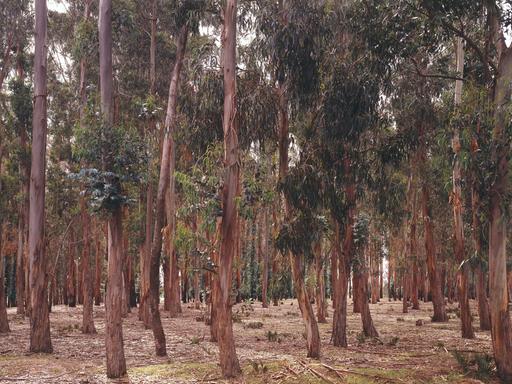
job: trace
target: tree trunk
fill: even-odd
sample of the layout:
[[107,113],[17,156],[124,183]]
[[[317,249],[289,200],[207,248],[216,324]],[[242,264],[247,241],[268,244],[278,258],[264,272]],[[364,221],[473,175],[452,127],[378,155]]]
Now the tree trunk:
[[495,360],[500,378],[506,382],[512,381],[512,327],[510,315],[508,308],[507,277],[506,267],[507,259],[507,253],[506,248],[508,219],[503,198],[508,193],[509,141],[507,129],[509,123],[508,107],[510,103],[510,86],[512,82],[512,50],[508,47],[499,59],[498,74],[495,85],[494,104],[496,106],[494,119],[492,163],[496,165],[496,173],[494,182],[491,187],[490,196],[489,253],[489,287],[491,330]]
[[77,268],[75,260],[75,255],[74,232],[72,228],[70,230],[67,261],[66,291],[68,306],[71,307],[76,307],[76,282]]
[[[117,207],[112,211],[108,221],[108,278],[105,303],[106,315],[106,346],[107,378],[118,378],[127,374],[122,331],[122,298],[123,292],[122,288],[123,280],[122,274],[123,268],[123,248],[122,207]],[[98,25],[99,37],[100,80],[101,102],[101,110],[106,132],[112,129],[113,123],[113,82],[112,59],[112,0],[99,0],[99,20]]]
[[82,255],[82,264],[83,268],[82,271],[83,305],[82,332],[86,334],[92,334],[96,333],[93,316],[93,299],[92,278],[90,268],[90,219],[84,198],[82,198],[80,202],[82,221],[83,234]]
[[47,113],[47,54],[46,50],[47,42],[47,9],[46,0],[35,0],[35,44],[34,67],[34,100],[32,140],[32,153],[30,187],[29,236],[30,286],[30,304],[31,309],[30,324],[30,352],[37,352],[49,353],[53,351],[50,334],[50,325],[48,307],[48,296],[47,292],[48,278],[45,251],[45,179],[46,157]]
[[412,305],[412,309],[416,310],[420,309],[418,295],[418,277],[419,273],[418,268],[418,257],[416,243],[417,210],[417,195],[416,190],[414,169],[411,169],[411,174],[409,178],[409,194],[408,198],[409,202],[409,215],[410,219],[409,226],[408,249],[408,253],[406,256],[410,261],[410,265],[412,265],[412,279],[409,280]]
[[102,257],[100,237],[101,231],[99,230],[97,221],[95,221],[95,271],[94,294],[94,301],[96,306],[99,306],[101,303],[101,275]]
[[337,271],[332,271],[332,274],[337,276],[333,284],[335,308],[334,306],[332,340],[334,346],[343,347],[348,347],[346,331],[347,323],[347,300],[349,273],[349,264],[347,260],[351,259],[351,254],[353,247],[353,214],[351,214],[349,208],[348,218],[352,223],[348,222],[346,227],[343,251],[341,247],[341,234],[340,223],[335,221],[333,252],[336,258]]
[[16,296],[17,314],[25,316],[25,269],[24,246],[24,238],[25,230],[23,208],[23,203],[19,202],[20,206],[18,218],[18,228],[17,232],[18,240],[18,244],[16,262]]
[[106,311],[106,348],[107,370],[107,377],[112,378],[117,378],[126,375],[126,367],[122,329],[122,259],[123,261],[122,248],[123,237],[122,230],[122,211],[119,207],[116,211],[112,212],[108,222],[108,281],[106,293],[105,307]]
[[164,130],[165,134],[164,141],[162,148],[162,154],[158,187],[156,200],[155,221],[151,258],[150,279],[150,289],[149,300],[151,311],[151,323],[155,340],[155,348],[157,356],[163,356],[167,355],[166,348],[165,335],[162,326],[159,307],[160,285],[159,275],[160,269],[160,258],[162,247],[162,232],[165,215],[165,197],[170,179],[170,163],[172,154],[171,137],[173,136],[176,123],[176,109],[180,74],[184,57],[188,35],[188,27],[185,25],[180,28],[177,46],[177,52],[175,64],[172,72],[170,84],[167,112]]
[[319,323],[327,323],[326,317],[328,316],[326,312],[327,308],[325,300],[325,292],[324,269],[324,264],[322,254],[322,245],[320,240],[315,245],[315,261],[316,283],[317,281],[316,292],[317,318]]
[[368,279],[368,272],[366,271],[366,267],[362,265],[354,271],[355,276],[358,281],[357,288],[359,292],[356,294],[360,297],[361,311],[361,318],[363,326],[363,332],[366,337],[379,337],[378,333],[374,326],[371,314],[367,297],[368,297],[367,283]]
[[475,273],[477,278],[477,291],[478,305],[480,328],[482,330],[490,330],[491,328],[488,299],[487,298],[487,294],[485,274],[483,271],[481,266],[479,265],[476,269]]
[[[289,253],[291,269],[295,292],[306,330],[307,348],[307,356],[311,358],[320,358],[321,349],[318,325],[314,315],[314,312],[305,287],[302,265],[302,259],[303,255],[295,255]],[[288,172],[289,127],[288,108],[288,101],[286,91],[286,86],[283,84],[279,84],[278,92],[279,96],[279,106],[278,110],[279,116],[279,179],[281,183],[284,180]],[[284,196],[284,212],[285,220],[289,220],[291,207]]]
[[436,252],[435,247],[433,221],[431,213],[429,188],[427,184],[423,182],[422,189],[422,207],[425,236],[425,243],[427,262],[428,275],[432,296],[432,300],[434,311],[432,319],[433,322],[444,322],[448,321],[445,308],[444,297],[441,290],[441,285],[437,270]]
[[232,266],[237,250],[238,210],[236,201],[239,188],[239,167],[238,120],[236,112],[237,105],[236,92],[236,62],[237,0],[226,0],[223,12],[222,47],[222,55],[224,94],[223,121],[224,141],[224,182],[222,190],[222,209],[220,259],[218,271],[219,290],[216,296],[216,303],[218,319],[218,339],[221,371],[225,378],[240,376],[241,370],[235,348],[232,323],[232,299],[231,295],[232,277]]
[[[0,221],[0,334],[10,332],[7,314],[6,302],[5,291],[5,280],[4,253],[2,248],[4,237],[4,225]],[[0,170],[1,168],[1,156],[0,158]],[[0,192],[1,190],[1,184],[0,186]]]
[[220,242],[221,226],[221,219],[217,217],[215,236],[215,241],[213,245],[212,260],[216,273],[212,274],[211,300],[210,317],[210,334],[212,342],[218,342],[218,331],[219,327],[218,320],[218,311],[220,286],[218,270],[219,266],[220,260],[218,249],[218,243]]
[[262,252],[262,274],[261,278],[262,280],[261,284],[262,290],[262,308],[268,308],[268,284],[269,262],[269,258],[268,235],[268,209],[264,207],[262,222],[262,228],[260,234],[260,241]]
[[[463,218],[463,206],[461,181],[462,183],[460,160],[460,149],[461,149],[458,126],[455,123],[453,134],[452,147],[455,157],[453,167],[452,182],[453,180],[453,193],[452,197],[454,222],[455,255],[457,261],[461,266],[457,273],[457,287],[461,318],[461,332],[463,338],[472,339],[474,335],[468,295],[468,286],[469,264],[465,262]],[[464,51],[462,38],[457,38],[457,49],[456,56],[458,76],[462,78],[464,73]],[[455,87],[455,108],[459,107],[462,101],[462,80],[457,80]]]
[[176,222],[176,201],[175,178],[176,156],[174,137],[171,137],[171,145],[170,174],[170,178],[169,189],[167,195],[168,199],[167,214],[167,224],[169,228],[168,239],[169,271],[169,307],[170,317],[176,317],[182,312],[181,305],[179,278],[178,261],[174,245]]

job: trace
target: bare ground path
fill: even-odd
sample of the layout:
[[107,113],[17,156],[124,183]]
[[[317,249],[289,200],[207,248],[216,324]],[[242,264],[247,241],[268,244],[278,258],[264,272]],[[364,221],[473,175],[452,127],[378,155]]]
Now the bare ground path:
[[[493,379],[463,373],[452,352],[461,350],[461,355],[471,357],[474,353],[491,354],[490,333],[477,331],[475,340],[460,339],[459,322],[454,313],[457,304],[450,306],[452,319],[448,323],[436,324],[430,322],[431,303],[421,303],[421,310],[402,314],[402,302],[389,302],[385,300],[370,307],[380,338],[376,340],[365,340],[360,334],[361,327],[359,315],[349,312],[348,332],[349,349],[338,349],[329,344],[331,324],[319,324],[323,346],[321,361],[306,359],[304,332],[296,300],[288,300],[264,310],[259,302],[236,305],[233,310],[238,321],[234,325],[238,355],[245,374],[235,383],[459,383],[498,382]],[[152,332],[145,329],[137,319],[136,309],[124,322],[124,336],[129,378],[110,382],[105,375],[104,334],[104,307],[94,307],[97,335],[84,335],[80,332],[81,318],[81,307],[71,308],[56,305],[51,313],[52,337],[55,353],[51,355],[27,354],[29,330],[28,320],[16,316],[15,309],[9,309],[9,317],[12,333],[0,336],[0,383],[149,383],[221,383],[217,345],[209,341],[209,327],[199,320],[203,312],[183,305],[184,315],[174,320],[163,314],[163,323],[167,339],[169,358],[155,357]],[[416,326],[417,319],[424,321],[422,326]]]

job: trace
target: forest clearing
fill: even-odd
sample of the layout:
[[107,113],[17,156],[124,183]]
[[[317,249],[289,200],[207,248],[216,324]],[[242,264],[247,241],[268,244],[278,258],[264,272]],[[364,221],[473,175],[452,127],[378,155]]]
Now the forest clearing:
[[512,130],[512,2],[508,0],[0,0],[0,382],[59,383],[185,383],[189,382],[282,383],[512,383],[512,249],[510,241]]
[[[458,383],[500,382],[487,376],[488,372],[478,372],[473,366],[467,374],[453,357],[454,350],[469,359],[476,354],[483,356],[492,354],[490,335],[486,332],[477,332],[474,340],[464,340],[459,337],[455,305],[447,307],[453,319],[447,323],[431,323],[432,307],[422,303],[422,309],[403,314],[401,302],[384,300],[371,306],[373,318],[379,326],[380,335],[379,339],[365,339],[362,335],[359,315],[350,313],[348,317],[348,330],[349,348],[341,350],[330,345],[331,331],[329,323],[320,324],[320,334],[324,348],[321,360],[307,359],[303,352],[304,339],[302,322],[296,301],[285,300],[277,307],[262,308],[261,302],[237,304],[233,308],[233,313],[241,314],[234,326],[235,343],[244,374],[237,380],[223,380],[217,359],[218,346],[209,339],[209,328],[203,321],[205,311],[194,309],[194,305],[184,306],[184,313],[175,319],[161,317],[167,337],[168,357],[160,358],[154,356],[151,330],[145,330],[133,312],[124,320],[123,325],[128,372],[128,378],[123,381],[108,381],[105,376],[103,308],[96,309],[97,335],[84,335],[80,332],[81,310],[58,305],[51,316],[54,351],[53,355],[26,354],[28,327],[26,321],[21,321],[9,310],[13,332],[0,338],[4,350],[0,350],[0,382],[51,383],[216,383],[220,382],[249,383]],[[423,320],[423,326],[415,325],[418,320]]]

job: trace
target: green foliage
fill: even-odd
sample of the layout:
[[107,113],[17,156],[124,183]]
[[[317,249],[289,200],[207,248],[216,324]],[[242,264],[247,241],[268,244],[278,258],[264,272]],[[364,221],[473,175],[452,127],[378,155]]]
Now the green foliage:
[[32,91],[31,87],[21,80],[17,78],[9,82],[10,98],[10,103],[14,118],[14,127],[17,135],[20,135],[21,130],[25,130],[29,134],[32,128],[32,114],[33,110],[32,99]]

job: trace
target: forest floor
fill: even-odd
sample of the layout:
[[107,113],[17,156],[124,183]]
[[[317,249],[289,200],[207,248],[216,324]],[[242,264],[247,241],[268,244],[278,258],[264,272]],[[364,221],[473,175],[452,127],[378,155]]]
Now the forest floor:
[[[348,331],[349,347],[345,349],[335,348],[330,343],[331,331],[330,316],[327,324],[319,324],[322,343],[322,358],[318,360],[307,359],[302,321],[296,300],[286,300],[278,306],[263,309],[260,302],[238,304],[233,309],[235,318],[234,329],[237,351],[244,375],[233,383],[430,383],[498,383],[495,378],[485,376],[485,357],[492,354],[490,333],[478,331],[478,319],[475,315],[476,339],[464,341],[460,336],[460,323],[456,316],[456,304],[449,305],[450,319],[449,323],[432,323],[429,318],[432,313],[431,303],[421,303],[421,309],[402,314],[402,302],[390,302],[386,300],[370,306],[375,325],[380,334],[379,339],[365,339],[361,335],[361,317],[349,310]],[[163,323],[167,339],[168,358],[155,357],[152,332],[145,329],[137,319],[136,309],[124,320],[123,327],[128,373],[128,378],[115,381],[107,379],[105,374],[104,325],[104,307],[94,307],[97,335],[85,335],[80,332],[81,318],[81,307],[55,306],[51,314],[51,326],[54,353],[50,355],[28,354],[29,322],[15,314],[15,308],[8,309],[11,331],[8,335],[0,335],[0,383],[141,383],[214,383],[223,382],[218,364],[218,349],[216,344],[209,341],[209,327],[200,319],[204,313],[190,305],[183,305],[183,313],[179,318],[171,319],[163,312]],[[468,363],[466,374],[456,356]],[[484,368],[477,372],[475,360]],[[422,320],[423,325],[417,326],[417,320]]]

